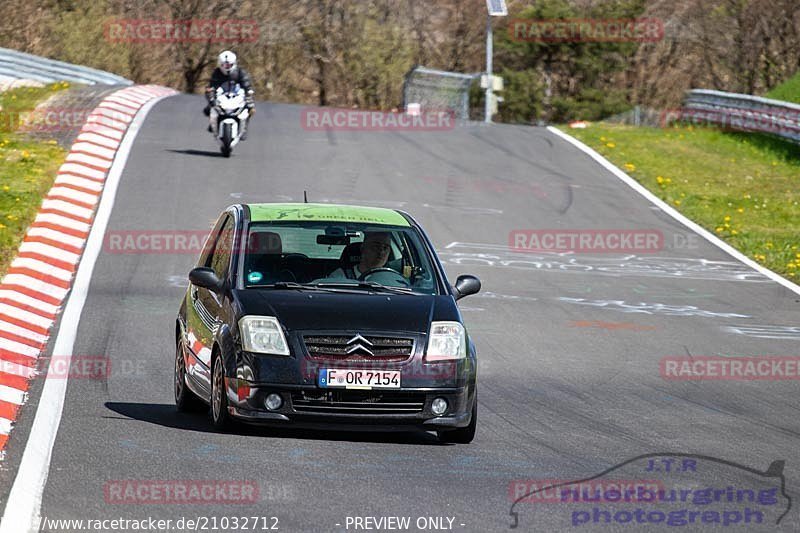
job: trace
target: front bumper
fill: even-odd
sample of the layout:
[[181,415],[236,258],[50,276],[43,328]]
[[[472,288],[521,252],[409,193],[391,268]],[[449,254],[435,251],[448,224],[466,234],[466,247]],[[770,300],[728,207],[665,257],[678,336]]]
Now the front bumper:
[[[288,386],[284,384],[262,384],[248,388],[246,395],[241,389],[228,388],[229,412],[232,417],[248,423],[303,428],[325,428],[360,431],[371,430],[398,430],[421,429],[430,431],[460,428],[469,425],[474,401],[474,386],[442,389],[405,389],[358,391],[339,389],[325,389],[303,386]],[[270,393],[279,394],[283,400],[282,406],[274,411],[268,410],[263,403]],[[444,414],[437,416],[432,412],[431,405],[435,398],[445,398],[449,406]],[[239,380],[229,380],[235,383]]]

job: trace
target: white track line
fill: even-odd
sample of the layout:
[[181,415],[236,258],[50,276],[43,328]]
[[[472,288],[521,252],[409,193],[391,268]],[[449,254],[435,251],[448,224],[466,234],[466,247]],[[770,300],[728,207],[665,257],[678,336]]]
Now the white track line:
[[[40,525],[40,512],[44,487],[48,476],[53,447],[62,414],[68,379],[45,380],[38,407],[17,474],[10,492],[0,526],[0,533],[38,532]],[[156,98],[146,103],[137,114],[123,139],[106,180],[106,185],[72,290],[64,311],[53,352],[65,358],[65,364],[69,364],[83,307],[87,297],[94,267],[102,247],[103,239],[112,210],[120,179],[133,143],[150,109],[165,96]]]
[[549,126],[548,131],[563,139],[588,155],[606,169],[648,200],[657,206],[670,216],[741,262],[797,294],[800,295],[800,286],[786,279],[752,260],[704,228],[689,219],[659,198],[600,154],[585,144],[555,127]]

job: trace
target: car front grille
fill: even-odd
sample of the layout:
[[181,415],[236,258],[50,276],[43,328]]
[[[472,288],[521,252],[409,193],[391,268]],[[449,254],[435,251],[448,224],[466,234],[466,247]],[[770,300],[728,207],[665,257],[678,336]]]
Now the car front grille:
[[418,413],[423,410],[425,399],[424,394],[414,394],[390,392],[334,390],[314,392],[304,391],[292,393],[292,404],[296,412],[320,414],[409,414]]
[[402,362],[413,356],[414,340],[410,338],[375,336],[361,336],[356,340],[356,336],[350,335],[307,335],[303,337],[308,355],[313,359],[326,361],[347,362]]

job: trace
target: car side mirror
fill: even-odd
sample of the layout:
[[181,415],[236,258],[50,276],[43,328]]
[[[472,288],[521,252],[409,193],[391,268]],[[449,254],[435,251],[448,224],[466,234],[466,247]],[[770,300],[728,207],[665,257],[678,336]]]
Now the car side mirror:
[[221,292],[224,283],[219,279],[213,269],[208,267],[198,267],[189,272],[189,279],[192,284],[196,286],[208,289],[214,292]]
[[462,275],[457,278],[454,288],[456,300],[458,300],[464,297],[478,293],[481,288],[481,282],[477,277],[470,275]]

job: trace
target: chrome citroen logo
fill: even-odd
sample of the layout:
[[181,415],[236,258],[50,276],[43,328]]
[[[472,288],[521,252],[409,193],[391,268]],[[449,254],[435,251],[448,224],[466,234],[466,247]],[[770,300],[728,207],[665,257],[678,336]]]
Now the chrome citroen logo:
[[358,334],[346,342],[347,346],[346,353],[351,354],[359,350],[371,356],[374,356],[374,354],[370,349],[373,345],[371,342],[359,334]]

